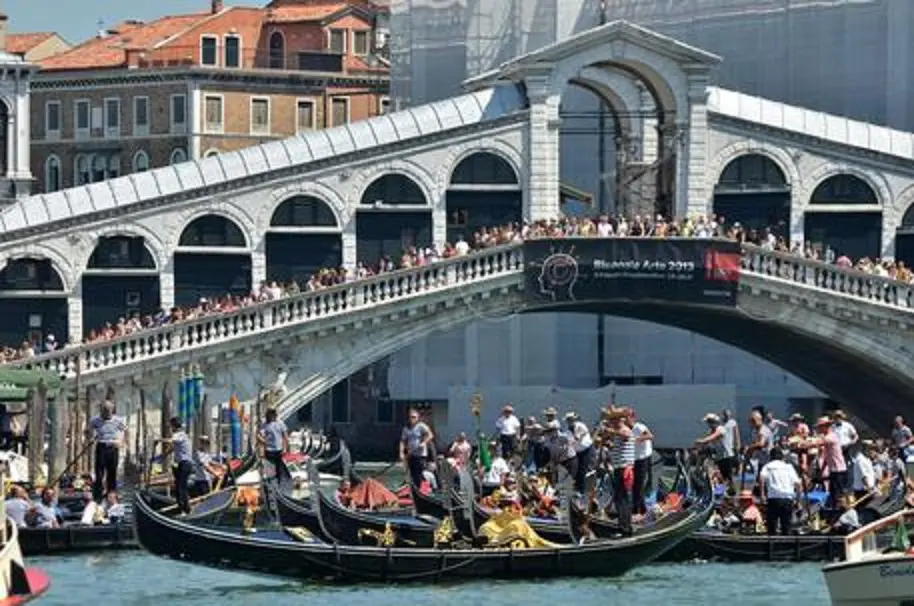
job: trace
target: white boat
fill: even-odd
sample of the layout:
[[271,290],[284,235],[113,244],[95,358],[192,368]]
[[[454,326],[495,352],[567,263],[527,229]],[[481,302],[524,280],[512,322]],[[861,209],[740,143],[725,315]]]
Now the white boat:
[[914,528],[914,509],[908,509],[878,520],[859,529],[845,538],[845,560],[824,566],[823,572],[833,606],[914,606],[914,553],[909,536],[909,528]]

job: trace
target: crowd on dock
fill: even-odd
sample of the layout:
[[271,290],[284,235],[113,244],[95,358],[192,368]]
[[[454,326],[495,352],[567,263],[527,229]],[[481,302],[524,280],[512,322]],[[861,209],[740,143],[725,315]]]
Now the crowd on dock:
[[293,296],[303,291],[314,291],[396,270],[422,266],[495,246],[536,238],[587,237],[663,237],[722,238],[753,244],[767,250],[778,251],[825,262],[879,276],[910,282],[914,281],[914,275],[902,262],[866,258],[855,261],[828,249],[821,251],[808,244],[790,243],[773,229],[747,229],[738,223],[728,223],[722,218],[707,216],[690,217],[679,221],[666,220],[663,216],[636,216],[630,219],[619,216],[605,215],[593,218],[566,217],[481,228],[467,238],[459,237],[456,242],[422,247],[410,247],[397,256],[384,256],[373,264],[360,262],[353,268],[325,268],[316,272],[303,284],[293,281],[283,283],[273,280],[263,281],[245,295],[226,294],[215,298],[202,297],[195,304],[162,309],[157,314],[125,316],[90,331],[83,343],[72,337],[67,344],[59,343],[53,334],[46,335],[43,340],[25,340],[17,347],[5,346],[0,349],[0,363],[41,355],[65,347],[103,342],[147,330],[204,317],[230,313],[260,303]]
[[[696,438],[692,455],[709,466],[720,497],[718,509],[709,524],[725,532],[791,534],[802,528],[808,531],[844,534],[861,526],[858,508],[900,506],[910,499],[914,483],[907,478],[906,461],[914,462],[914,435],[902,417],[895,417],[889,439],[864,440],[843,411],[837,410],[808,423],[802,414],[794,414],[785,423],[759,407],[748,416],[749,438],[744,443],[737,418],[729,411],[707,414],[703,420],[708,432]],[[605,509],[619,521],[620,532],[627,535],[642,518],[659,515],[672,506],[670,490],[664,491],[653,477],[654,434],[630,407],[607,406],[596,425],[589,425],[574,411],[567,412],[562,423],[558,409],[548,407],[539,418],[518,419],[512,406],[507,404],[493,427],[493,441],[479,445],[477,458],[472,458],[473,447],[465,434],[458,435],[445,454],[453,466],[474,468],[483,487],[484,503],[491,508],[516,507],[535,517],[556,517],[559,476],[569,477],[578,498],[599,493],[612,494]],[[433,429],[413,410],[402,433],[400,454],[415,486],[437,485]]]

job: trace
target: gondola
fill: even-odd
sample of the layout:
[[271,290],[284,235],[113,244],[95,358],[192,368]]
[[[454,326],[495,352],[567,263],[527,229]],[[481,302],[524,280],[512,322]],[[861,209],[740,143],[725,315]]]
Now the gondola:
[[[0,606],[19,606],[37,598],[46,592],[50,586],[50,579],[46,573],[36,568],[26,567],[19,540],[20,536],[19,530],[11,520],[3,519],[6,526],[5,530],[2,534],[2,548],[0,548]],[[5,498],[5,494],[1,494],[0,498]],[[0,482],[6,481],[0,477]]]
[[[510,547],[483,549],[353,546],[328,544],[311,539],[298,539],[292,529],[286,529],[286,534],[258,532],[247,536],[238,531],[198,526],[161,515],[151,508],[145,493],[138,493],[135,498],[134,521],[137,536],[142,546],[152,554],[197,564],[299,579],[335,580],[339,582],[437,582],[486,578],[521,579],[559,577],[614,577],[653,560],[705,524],[711,513],[712,501],[710,493],[695,499],[673,525],[657,531],[617,541],[596,541],[580,545],[563,545],[529,549]],[[317,500],[316,514],[322,522],[322,501]]]
[[134,538],[133,527],[129,521],[123,521],[118,523],[89,526],[77,524],[67,525],[56,528],[19,528],[20,547],[24,556],[39,556],[65,554],[89,551],[136,549],[138,545]]

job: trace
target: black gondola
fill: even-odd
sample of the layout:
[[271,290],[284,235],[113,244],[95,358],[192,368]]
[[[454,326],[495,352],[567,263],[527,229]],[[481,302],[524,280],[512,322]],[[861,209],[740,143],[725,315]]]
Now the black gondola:
[[[238,532],[189,524],[179,519],[170,519],[152,510],[144,493],[138,493],[135,500],[134,521],[137,536],[142,546],[152,554],[203,565],[301,579],[333,579],[343,582],[435,582],[464,579],[496,578],[519,579],[557,577],[609,577],[621,575],[656,558],[706,523],[711,513],[712,501],[710,493],[695,500],[674,524],[661,530],[618,541],[596,541],[588,544],[525,549],[505,548],[481,549],[406,548],[332,545],[310,541],[305,542],[277,533],[256,533],[245,537]],[[318,503],[317,512],[320,519],[322,509]]]
[[129,522],[89,526],[75,524],[54,528],[19,528],[19,542],[24,556],[39,556],[92,551],[127,549],[134,549],[139,546],[134,538],[133,525]]

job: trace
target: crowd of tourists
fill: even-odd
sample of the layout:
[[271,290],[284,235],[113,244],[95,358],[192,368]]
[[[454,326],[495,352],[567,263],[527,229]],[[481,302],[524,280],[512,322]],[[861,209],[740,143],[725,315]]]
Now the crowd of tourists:
[[[759,407],[748,416],[749,438],[744,444],[737,418],[728,410],[704,416],[707,432],[696,439],[692,455],[710,468],[719,498],[718,507],[709,524],[725,532],[780,534],[803,532],[847,533],[862,526],[858,511],[862,507],[882,508],[914,500],[914,483],[907,477],[906,462],[914,462],[914,435],[901,416],[894,418],[890,439],[864,440],[842,410],[817,418],[811,429],[802,414],[794,414],[785,423]],[[630,534],[635,523],[661,515],[677,505],[672,490],[665,493],[653,477],[654,435],[631,407],[606,406],[597,424],[589,426],[575,411],[566,412],[563,423],[557,409],[548,407],[540,417],[518,418],[512,405],[505,406],[494,426],[493,441],[480,445],[476,452],[465,434],[459,434],[445,453],[452,466],[475,472],[482,487],[483,504],[494,509],[515,508],[532,517],[557,517],[559,476],[568,476],[573,483],[576,503],[589,500],[588,511],[604,509],[609,516],[617,519],[621,534]],[[414,485],[435,490],[438,483],[433,429],[412,409],[401,436],[400,455]]]
[[[214,315],[230,313],[256,304],[295,295],[303,291],[313,291],[395,270],[423,266],[441,260],[472,253],[477,250],[533,238],[582,237],[667,237],[722,238],[754,244],[766,249],[779,251],[855,269],[868,273],[911,282],[914,277],[904,263],[877,259],[862,259],[854,263],[848,257],[836,255],[830,248],[822,252],[808,244],[790,243],[778,234],[778,229],[752,229],[711,216],[690,217],[677,221],[669,220],[661,216],[636,216],[630,219],[619,216],[602,215],[594,218],[572,217],[513,223],[500,226],[480,228],[467,238],[461,237],[451,244],[407,247],[400,255],[385,255],[374,264],[359,262],[352,268],[325,268],[318,271],[302,284],[295,282],[263,281],[245,295],[228,294],[211,298],[203,297],[193,304],[164,309],[155,314],[125,316],[90,331],[84,343],[98,343],[167,325]],[[39,340],[25,340],[17,347],[5,346],[0,349],[0,363],[31,357],[81,343],[73,337],[65,344],[59,343],[52,333]]]

